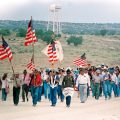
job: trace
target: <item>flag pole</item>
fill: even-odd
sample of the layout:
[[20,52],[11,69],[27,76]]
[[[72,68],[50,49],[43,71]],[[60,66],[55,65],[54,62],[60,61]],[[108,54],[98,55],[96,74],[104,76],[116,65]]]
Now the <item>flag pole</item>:
[[12,69],[13,75],[15,75],[14,67],[13,66],[11,60],[9,60],[10,65]]
[[33,62],[35,65],[34,60],[34,43],[32,44],[33,50]]
[[[34,41],[32,45],[33,51],[33,65],[34,63]],[[32,15],[31,17],[31,23],[32,21]],[[33,36],[32,39],[33,41]]]
[[52,63],[51,66],[52,70],[54,70],[54,63]]

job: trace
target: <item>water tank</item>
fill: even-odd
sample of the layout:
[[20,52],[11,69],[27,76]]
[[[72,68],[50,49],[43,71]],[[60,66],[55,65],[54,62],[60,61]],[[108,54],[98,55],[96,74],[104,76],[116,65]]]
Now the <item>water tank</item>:
[[51,4],[49,9],[50,9],[51,12],[55,12],[54,11],[56,12],[60,10],[61,8],[61,6],[57,4]]

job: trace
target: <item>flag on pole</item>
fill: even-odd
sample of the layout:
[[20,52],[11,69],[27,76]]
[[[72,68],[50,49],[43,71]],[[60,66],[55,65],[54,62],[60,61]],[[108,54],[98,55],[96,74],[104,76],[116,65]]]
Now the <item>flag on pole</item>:
[[4,59],[8,58],[8,57],[2,45],[0,45],[0,60],[4,60]]
[[54,41],[41,51],[43,53],[47,56],[49,57],[49,62],[52,62],[53,63],[59,60],[61,62],[63,59],[63,50],[60,42],[58,41]]
[[0,47],[0,60],[5,60],[3,59],[9,58],[10,62],[11,61],[13,57],[12,52],[8,44],[4,39],[2,35],[2,45]]
[[36,70],[35,69],[35,65],[33,63],[33,57],[32,55],[31,61],[27,64],[27,68],[32,71]]
[[85,53],[80,57],[79,57],[72,62],[76,65],[76,66],[81,67],[87,66],[87,63]]
[[33,28],[32,19],[29,21],[27,32],[25,39],[25,41],[24,45],[27,46],[31,44],[32,43],[34,43],[38,41],[36,36],[35,33],[35,29]]
[[56,41],[56,46],[57,54],[59,61],[62,62],[64,56],[63,53],[62,45],[61,45],[60,41],[56,40],[55,43]]
[[49,62],[55,63],[54,62],[58,61],[56,47],[55,46],[55,42],[53,40],[50,45],[48,47],[48,53],[47,53],[49,57]]

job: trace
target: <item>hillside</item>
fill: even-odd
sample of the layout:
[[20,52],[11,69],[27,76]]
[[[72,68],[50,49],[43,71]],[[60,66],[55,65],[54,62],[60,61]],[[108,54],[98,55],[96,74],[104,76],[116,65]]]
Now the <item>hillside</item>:
[[[84,39],[83,44],[76,47],[72,45],[67,45],[66,39],[63,36],[60,40],[62,44],[64,53],[64,59],[62,63],[63,64],[58,63],[54,66],[56,67],[58,66],[63,67],[72,66],[70,67],[75,67],[73,64],[73,60],[80,55],[85,52],[88,62],[93,65],[97,65],[103,63],[104,63],[111,66],[118,65],[120,65],[120,36],[108,36],[104,37],[98,36],[88,35],[84,35],[83,38]],[[9,44],[11,47],[14,54],[13,55],[14,58],[12,62],[16,72],[21,72],[26,68],[26,64],[30,61],[32,54],[32,47],[25,47],[23,46],[24,40],[24,38],[16,38],[16,40],[13,40],[11,36],[11,40],[8,41],[8,39],[6,36],[5,38],[9,43]],[[40,42],[35,45],[35,63],[37,67],[37,68],[44,67],[50,67],[50,65],[48,61],[48,59],[45,55],[41,53],[41,51],[46,45],[47,44],[40,40],[38,41]],[[8,60],[3,60],[5,61],[0,61],[0,74],[4,72],[12,72]]]
[[[107,30],[107,34],[110,35],[116,34],[119,35],[120,33],[120,23],[103,23],[105,24],[99,23],[70,23],[62,22],[61,24],[62,28],[62,32],[66,34],[75,34],[90,35],[99,35],[101,30],[105,30],[103,29]],[[20,28],[28,29],[27,28],[28,20],[19,21],[5,20],[0,20],[0,29],[8,29],[14,32],[15,31],[16,31]],[[34,27],[36,29],[41,29],[46,30],[47,28],[47,22],[45,21],[33,21]],[[51,27],[52,29],[52,26],[50,22]]]

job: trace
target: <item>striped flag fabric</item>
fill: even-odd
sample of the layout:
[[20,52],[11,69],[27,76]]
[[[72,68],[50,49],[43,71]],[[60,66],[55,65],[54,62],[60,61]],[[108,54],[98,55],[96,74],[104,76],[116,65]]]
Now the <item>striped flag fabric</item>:
[[36,36],[35,33],[35,29],[33,27],[32,22],[32,18],[29,22],[27,31],[24,44],[26,46],[28,46],[32,43],[34,43],[38,41]]
[[31,60],[27,65],[27,68],[32,71],[36,70],[35,69],[35,66],[33,62],[33,56]]
[[79,57],[72,62],[78,67],[82,67],[87,66],[87,61],[86,60],[85,53],[80,57]]
[[59,60],[61,63],[62,61],[64,56],[63,55],[63,51],[61,43],[57,40],[53,42],[55,43],[53,44],[46,45],[48,46],[44,48],[41,52],[45,54],[47,57],[48,55],[49,61],[50,62],[52,62],[53,63]]
[[0,45],[0,60],[4,60],[4,59],[8,58],[8,57],[2,45]]
[[53,40],[50,45],[48,47],[48,53],[47,53],[49,58],[49,62],[53,63],[58,61],[57,53],[55,45],[56,44]]
[[7,58],[11,61],[13,57],[12,52],[8,44],[4,39],[2,35],[2,45],[0,47],[0,60],[3,60]]

